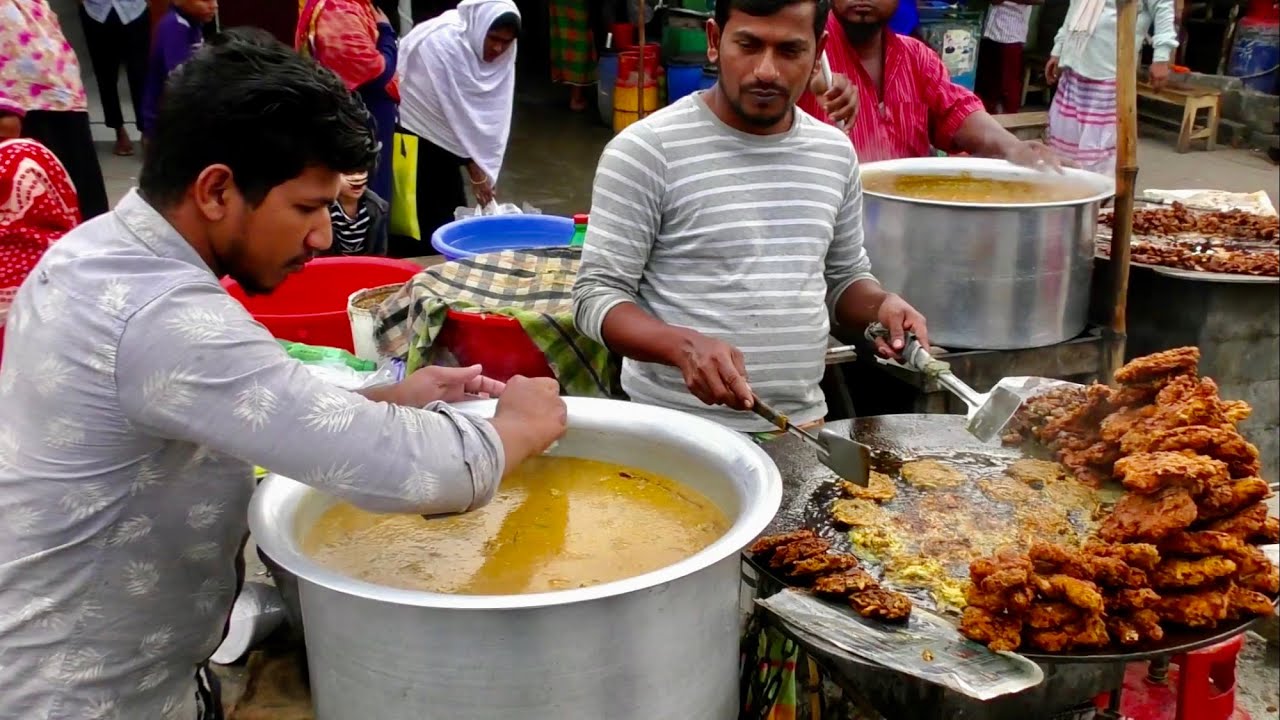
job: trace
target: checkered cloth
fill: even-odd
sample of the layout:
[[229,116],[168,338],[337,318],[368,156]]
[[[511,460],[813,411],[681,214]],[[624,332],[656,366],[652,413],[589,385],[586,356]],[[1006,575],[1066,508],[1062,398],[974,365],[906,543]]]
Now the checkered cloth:
[[601,345],[578,332],[574,326],[571,291],[579,267],[581,252],[579,248],[556,248],[524,251],[507,251],[480,255],[431,267],[421,272],[374,311],[379,349],[384,355],[407,358],[407,371],[445,360],[445,352],[434,344],[449,310],[480,311],[513,317],[519,322],[533,343],[541,350],[566,395],[596,397],[623,397],[620,382],[620,360]]

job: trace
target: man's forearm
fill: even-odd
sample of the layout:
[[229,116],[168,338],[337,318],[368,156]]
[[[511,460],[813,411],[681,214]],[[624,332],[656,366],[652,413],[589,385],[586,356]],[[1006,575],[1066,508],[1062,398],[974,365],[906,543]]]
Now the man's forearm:
[[955,136],[955,144],[959,149],[974,155],[998,158],[1004,158],[1020,141],[984,110],[971,113],[961,125]]
[[603,321],[601,332],[605,345],[611,350],[633,360],[674,366],[676,358],[690,331],[663,322],[631,302],[623,302],[609,310]]
[[883,289],[876,280],[867,279],[855,282],[845,289],[837,301],[835,307],[835,319],[839,326],[847,328],[855,328],[869,325],[877,320],[880,307],[889,293]]

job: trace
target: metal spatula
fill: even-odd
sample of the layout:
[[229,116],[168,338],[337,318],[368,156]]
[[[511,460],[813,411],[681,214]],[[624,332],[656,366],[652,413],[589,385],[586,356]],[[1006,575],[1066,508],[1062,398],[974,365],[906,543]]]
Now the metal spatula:
[[[968,407],[966,430],[985,443],[995,439],[1003,430],[1022,404],[1022,399],[1015,393],[998,383],[989,393],[979,393],[952,374],[948,363],[934,359],[921,345],[913,334],[908,333],[906,346],[902,352],[902,365],[908,369],[920,372],[933,379],[965,402]],[[873,323],[866,331],[867,340],[888,339],[888,330],[878,323]]]
[[790,423],[789,419],[761,401],[758,396],[754,396],[753,410],[780,430],[794,434],[815,450],[820,461],[842,478],[859,486],[865,487],[869,484],[870,462],[870,448],[847,437],[844,437],[829,429],[822,429],[816,436]]

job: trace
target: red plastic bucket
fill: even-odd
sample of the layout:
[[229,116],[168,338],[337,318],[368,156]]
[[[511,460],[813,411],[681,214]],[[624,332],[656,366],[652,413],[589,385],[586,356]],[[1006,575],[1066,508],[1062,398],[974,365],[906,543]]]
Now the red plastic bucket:
[[301,272],[291,276],[269,294],[248,296],[234,279],[222,279],[223,287],[278,339],[355,351],[347,309],[349,296],[358,290],[408,281],[422,269],[417,265],[407,261],[375,257],[327,257],[310,261]]
[[451,352],[461,366],[480,364],[486,376],[504,382],[516,375],[531,377],[554,377],[554,373],[547,363],[544,355],[529,338],[518,321],[507,316],[484,313],[449,310],[436,342]]
[[624,51],[629,50],[635,47],[635,26],[630,23],[615,23],[610,26],[610,31],[612,35],[612,49],[619,51]]

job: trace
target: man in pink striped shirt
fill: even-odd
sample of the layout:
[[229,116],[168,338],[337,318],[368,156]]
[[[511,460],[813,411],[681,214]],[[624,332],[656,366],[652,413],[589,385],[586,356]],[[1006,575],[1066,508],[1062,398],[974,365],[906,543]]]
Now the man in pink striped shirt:
[[[834,0],[832,13],[826,26],[829,34],[826,50],[833,72],[847,76],[857,91],[857,110],[848,131],[861,162],[932,155],[934,150],[1001,158],[1024,165],[1058,167],[1060,161],[1049,148],[1039,142],[1018,140],[985,111],[981,100],[970,91],[952,82],[940,57],[924,42],[894,33],[887,25],[897,8],[899,0]],[[821,119],[826,119],[816,97],[807,92],[799,102],[801,108]]]

